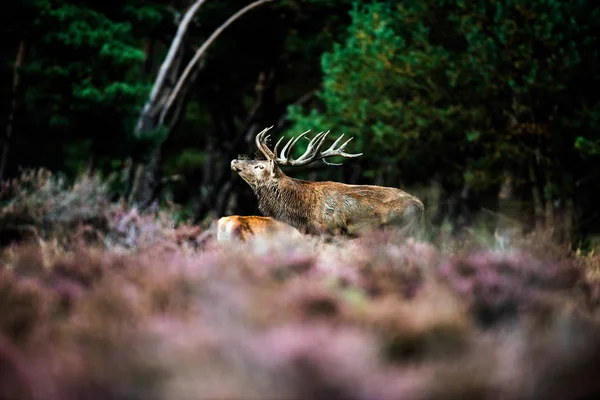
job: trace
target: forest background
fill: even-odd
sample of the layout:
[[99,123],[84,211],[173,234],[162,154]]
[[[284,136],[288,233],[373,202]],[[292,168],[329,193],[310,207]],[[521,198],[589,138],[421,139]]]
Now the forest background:
[[[18,177],[24,168],[45,168],[70,180],[91,169],[110,184],[110,194],[142,209],[173,203],[181,205],[178,219],[199,222],[230,214],[258,214],[256,201],[248,186],[230,171],[229,162],[240,154],[254,156],[254,134],[274,124],[276,136],[331,130],[332,139],[343,133],[354,138],[350,151],[365,154],[338,167],[315,166],[288,172],[294,177],[402,187],[425,200],[429,224],[456,232],[479,223],[491,232],[504,220],[524,231],[551,228],[557,240],[588,245],[598,232],[597,192],[599,188],[600,116],[598,60],[600,12],[595,2],[579,0],[567,2],[548,0],[448,1],[266,0],[235,20],[204,50],[165,112],[165,102],[190,61],[215,30],[251,1],[72,1],[24,0],[3,11],[1,29],[5,42],[0,51],[0,125],[4,127],[0,171],[2,181]],[[152,102],[151,91],[188,9],[198,6],[164,76],[163,85]]]

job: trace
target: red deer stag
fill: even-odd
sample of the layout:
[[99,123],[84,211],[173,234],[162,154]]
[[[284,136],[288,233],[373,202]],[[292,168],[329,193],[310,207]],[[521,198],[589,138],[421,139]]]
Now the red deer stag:
[[257,197],[259,209],[263,215],[268,216],[293,226],[305,234],[317,234],[344,235],[356,237],[379,228],[392,227],[410,233],[424,211],[424,205],[418,198],[396,188],[367,185],[353,185],[336,182],[313,182],[290,178],[281,171],[280,166],[303,166],[318,160],[327,165],[340,165],[325,161],[326,158],[337,156],[353,158],[363,154],[348,154],[344,150],[351,138],[336,149],[342,138],[343,134],[326,151],[319,151],[330,131],[318,133],[308,144],[305,153],[297,159],[291,159],[291,149],[308,131],[288,141],[278,157],[277,150],[283,137],[277,142],[272,152],[265,143],[270,135],[266,135],[271,126],[257,134],[255,142],[260,152],[265,156],[266,160],[235,159],[231,163],[231,168],[250,186]]
[[235,215],[220,218],[217,223],[217,241],[221,243],[236,240],[244,242],[257,235],[272,234],[284,234],[290,237],[300,237],[302,236],[297,229],[287,224],[281,222],[269,217],[257,216],[244,216]]

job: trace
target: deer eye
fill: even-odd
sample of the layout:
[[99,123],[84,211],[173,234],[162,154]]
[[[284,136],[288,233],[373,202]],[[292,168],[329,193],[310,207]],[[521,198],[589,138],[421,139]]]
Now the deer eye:
[[259,165],[254,168],[257,168],[264,169],[264,166],[263,165]]

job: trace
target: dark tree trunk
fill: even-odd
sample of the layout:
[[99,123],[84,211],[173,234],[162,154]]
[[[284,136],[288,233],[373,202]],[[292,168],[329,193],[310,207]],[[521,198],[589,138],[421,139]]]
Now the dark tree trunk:
[[14,64],[13,75],[12,96],[5,133],[5,135],[2,147],[2,152],[0,158],[0,181],[4,180],[4,178],[10,143],[14,127],[14,120],[18,102],[17,101],[17,96],[19,88],[20,78],[20,70],[23,64],[25,55],[26,45],[25,41],[23,38],[19,43],[19,44]]
[[[165,129],[163,138],[158,144],[154,146],[146,162],[141,164],[142,172],[138,174],[132,189],[130,198],[130,202],[141,208],[145,208],[149,206],[160,188],[161,175],[160,171],[162,150],[164,144],[166,140],[177,127],[181,120],[181,115],[187,104],[191,93],[190,88],[194,86],[196,80],[201,70],[205,65],[202,60],[199,66],[193,71],[189,78],[188,83],[182,90],[180,96],[177,101],[173,115],[169,123],[162,128]],[[156,129],[157,121],[146,120],[149,124],[146,126],[142,125],[141,130],[147,129],[149,131]]]
[[567,244],[572,244],[575,235],[576,208],[571,185],[569,184],[572,179],[566,174],[562,172],[561,177],[560,186],[560,200],[557,206],[553,208],[553,215],[554,237],[558,243]]
[[146,42],[144,47],[145,57],[143,69],[143,74],[146,76],[150,76],[153,69],[153,59],[155,44],[155,39],[149,38]]
[[534,221],[534,230],[543,230],[545,226],[545,212],[543,200],[543,196],[535,168],[535,164],[532,160],[529,164],[529,176],[531,192],[532,205],[533,209]]
[[440,186],[439,203],[437,212],[433,217],[431,222],[435,225],[439,225],[445,221],[456,221],[457,217],[460,213],[460,205],[462,198],[462,187],[457,186],[456,182],[450,182],[444,179],[439,179]]
[[[260,73],[256,87],[257,98],[247,117],[244,127],[239,131],[228,151],[223,152],[224,160],[215,167],[211,174],[205,175],[205,180],[201,185],[202,199],[195,214],[195,222],[199,221],[207,217],[220,217],[224,214],[237,177],[230,170],[229,161],[233,159],[248,149],[252,148],[254,137],[260,129],[274,123],[278,118],[276,114],[276,105],[275,90],[276,84],[274,70],[270,68]],[[250,195],[246,192],[246,196],[238,191],[238,197],[245,197]],[[238,205],[248,202],[238,201]]]
[[488,234],[493,234],[496,230],[499,220],[498,215],[500,211],[500,195],[501,184],[494,184],[477,193],[477,202],[476,209],[470,210],[472,212],[476,212],[480,218],[481,228],[485,229]]

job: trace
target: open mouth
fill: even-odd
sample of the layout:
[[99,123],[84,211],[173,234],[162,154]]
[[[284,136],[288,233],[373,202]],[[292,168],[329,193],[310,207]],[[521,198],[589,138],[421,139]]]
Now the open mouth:
[[240,172],[241,170],[241,168],[237,166],[231,166],[231,168],[233,171]]

